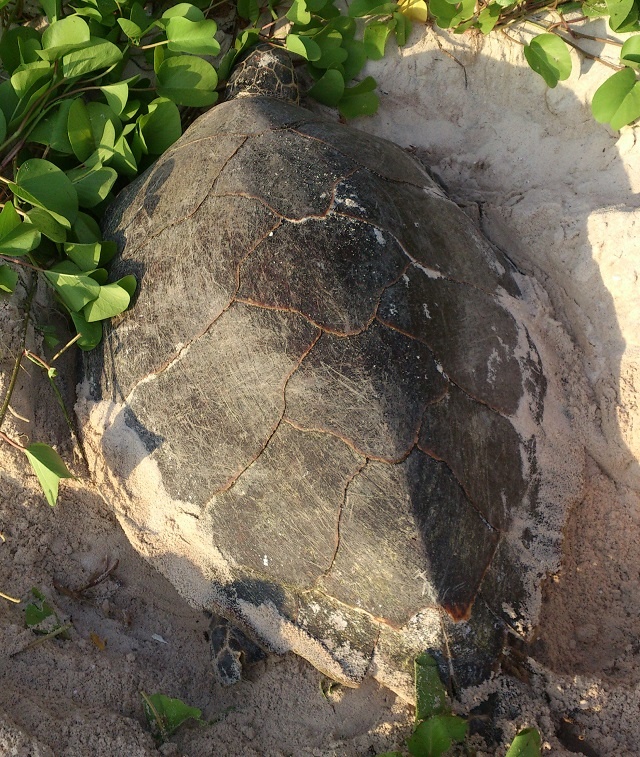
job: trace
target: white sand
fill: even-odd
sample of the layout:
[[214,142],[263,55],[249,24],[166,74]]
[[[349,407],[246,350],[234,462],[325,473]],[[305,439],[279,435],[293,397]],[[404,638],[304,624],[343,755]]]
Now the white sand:
[[[467,707],[491,690],[503,692],[505,738],[524,725],[539,725],[546,741],[545,754],[569,755],[555,735],[564,717],[563,742],[575,752],[581,735],[600,756],[638,754],[639,732],[640,526],[640,419],[637,402],[640,349],[640,300],[637,295],[640,159],[633,127],[616,134],[592,121],[587,102],[609,70],[575,59],[571,80],[551,90],[525,65],[520,47],[501,38],[448,37],[428,31],[422,39],[371,68],[383,91],[380,113],[357,126],[419,149],[455,198],[477,214],[487,234],[545,287],[561,331],[545,314],[544,329],[551,347],[570,333],[574,345],[562,344],[572,402],[564,410],[584,451],[585,496],[569,515],[562,571],[548,582],[535,663],[516,666],[529,685],[497,680],[468,695]],[[182,601],[176,592],[135,553],[95,490],[83,483],[64,484],[58,509],[49,510],[17,452],[1,447],[0,528],[7,541],[0,545],[0,591],[24,598],[32,586],[40,587],[73,626],[71,642],[50,641],[10,657],[30,641],[19,607],[0,598],[0,755],[150,755],[158,753],[143,724],[139,690],[164,692],[203,709],[207,718],[221,717],[213,726],[184,730],[160,753],[190,755],[363,755],[399,746],[410,725],[411,712],[390,693],[371,684],[322,696],[319,674],[294,656],[273,660],[237,688],[223,691],[213,680],[205,637],[206,620]],[[35,428],[64,433],[57,409],[40,390],[30,397],[25,391],[15,399],[19,414],[36,413]],[[53,581],[77,589],[104,563],[121,560],[116,572],[81,600],[55,592]],[[3,348],[12,347],[8,326],[14,315],[3,305]],[[91,632],[107,641],[104,650],[91,641]],[[14,431],[26,430],[17,420]]]

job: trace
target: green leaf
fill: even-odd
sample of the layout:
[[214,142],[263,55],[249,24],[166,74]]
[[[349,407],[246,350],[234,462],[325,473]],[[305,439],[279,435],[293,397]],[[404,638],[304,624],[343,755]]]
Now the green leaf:
[[61,243],[65,241],[67,237],[67,230],[49,213],[45,210],[38,207],[34,207],[26,214],[35,228],[46,237],[56,243]]
[[506,757],[540,757],[541,753],[541,738],[539,732],[534,728],[527,728],[520,731],[515,738],[505,756]]
[[624,27],[632,23],[638,19],[638,8],[633,0],[607,0],[607,9],[609,13],[609,25],[612,31],[624,31]]
[[348,57],[347,50],[342,45],[343,41],[343,37],[341,33],[327,25],[318,32],[313,34],[313,40],[319,47],[321,52],[321,56],[318,60],[313,62],[315,67],[326,69],[339,67]]
[[363,42],[359,40],[343,40],[343,47],[347,50],[348,56],[342,67],[345,83],[353,80],[362,70],[366,62],[367,58]]
[[83,244],[85,243],[89,244],[101,240],[102,236],[99,226],[96,220],[91,216],[79,211],[78,216],[71,229],[71,237],[75,242]]
[[88,110],[85,103],[81,98],[76,98],[72,103],[69,109],[68,116],[68,136],[73,152],[78,160],[82,162],[88,158],[95,149],[95,144],[91,127],[91,123]]
[[171,100],[178,105],[187,105],[199,107],[211,105],[217,100],[218,94],[214,91],[217,84],[217,75],[213,66],[203,59],[187,55],[166,58],[157,71],[158,94]]
[[41,47],[40,38],[40,33],[31,27],[21,25],[13,28],[4,30],[0,40],[0,59],[6,72],[11,75],[22,63],[29,62],[22,59],[20,47],[28,47],[27,43],[35,44],[37,49]]
[[142,693],[143,701],[143,707],[146,717],[153,732],[163,740],[171,736],[186,720],[193,719],[201,723],[201,710],[189,706],[180,700],[171,698],[159,693],[148,695]]
[[640,85],[633,70],[628,67],[615,73],[601,85],[595,93],[592,100],[592,113],[597,122],[610,123],[612,129],[618,130],[623,126],[631,123],[640,117]]
[[569,78],[571,71],[571,58],[566,42],[555,34],[544,33],[533,38],[529,44],[524,46],[524,56],[533,70],[543,78],[549,87],[555,87],[559,82]]
[[82,49],[71,52],[65,55],[62,60],[62,68],[64,77],[70,79],[84,75],[100,69],[113,66],[122,60],[123,55],[121,50],[112,42],[98,38],[93,38]]
[[36,599],[25,607],[25,625],[30,628],[40,625],[46,619],[55,615],[53,608],[46,602],[45,597],[38,589],[32,587],[31,594]]
[[40,242],[40,233],[37,228],[30,224],[22,222],[12,203],[8,201],[0,213],[0,254],[18,257],[24,255],[37,247]]
[[128,38],[133,42],[137,44],[142,36],[143,32],[143,29],[131,20],[123,18],[117,18],[117,23]]
[[149,114],[139,117],[138,122],[140,132],[149,153],[156,155],[160,155],[180,137],[182,132],[180,113],[174,102],[165,98],[159,98],[149,103]]
[[71,313],[71,317],[77,332],[82,337],[78,340],[77,344],[80,349],[87,351],[94,349],[101,341],[103,333],[103,327],[101,322],[88,323],[82,314],[78,313]]
[[16,228],[20,226],[21,222],[20,216],[14,207],[12,202],[10,201],[5,204],[0,213],[0,240],[4,238],[5,236]]
[[130,177],[135,176],[137,172],[137,164],[132,151],[123,133],[115,143],[113,150],[113,155],[105,162],[115,168],[118,173]]
[[372,60],[381,60],[384,56],[385,48],[387,40],[392,30],[395,27],[396,23],[393,19],[389,21],[368,23],[365,27],[363,38],[366,53],[368,58]]
[[429,5],[429,12],[435,17],[437,25],[441,28],[445,29],[453,27],[473,17],[475,9],[475,0],[462,0],[458,3],[452,3],[445,0],[430,0]]
[[17,106],[19,102],[19,99],[10,81],[8,79],[0,83],[0,107],[7,122],[12,118]]
[[41,5],[50,24],[51,24],[57,21],[61,11],[61,0],[39,0],[40,5]]
[[202,10],[189,3],[178,3],[164,11],[161,18],[166,19],[181,17],[189,20],[195,22],[203,20],[205,18]]
[[452,715],[437,715],[419,724],[412,735],[407,741],[407,747],[413,757],[438,757],[448,751],[453,742],[462,742],[466,736],[467,722],[462,718]]
[[78,194],[79,206],[85,208],[93,208],[105,200],[118,177],[117,171],[110,167],[104,167],[100,163],[88,168],[79,168],[66,172]]
[[244,19],[248,20],[252,23],[256,23],[260,15],[260,6],[258,0],[237,0],[237,11],[239,16]]
[[117,284],[125,290],[129,294],[130,298],[134,296],[137,288],[137,280],[134,275],[127,275],[119,280]]
[[543,33],[533,38],[530,43],[524,47],[524,54],[531,68],[537,73],[541,75],[549,87],[554,88],[559,82],[567,79],[571,72],[572,64],[567,44],[557,35],[549,33]]
[[399,13],[394,13],[393,18],[396,23],[395,30],[396,40],[398,47],[402,47],[406,45],[411,31],[411,21],[405,14]]
[[115,142],[116,132],[120,133],[122,123],[108,105],[100,102],[92,102],[85,104],[83,100],[78,97],[72,104],[69,110],[68,125],[68,134],[71,146],[78,160],[92,165],[112,157]]
[[640,34],[627,39],[622,46],[620,57],[622,63],[632,68],[637,69],[640,63]]
[[83,315],[89,323],[102,320],[116,316],[126,310],[130,303],[131,296],[129,292],[131,284],[130,279],[134,277],[125,277],[125,279],[109,284],[100,287],[98,297],[87,304],[83,310]]
[[354,40],[357,27],[357,23],[355,19],[340,15],[331,20],[326,26],[330,29],[339,32],[344,40]]
[[45,272],[45,276],[50,282],[61,299],[71,312],[80,312],[86,304],[96,299],[99,295],[101,287],[93,279],[86,275],[70,273],[61,273],[57,271],[50,270]]
[[9,293],[13,292],[18,280],[18,274],[14,269],[7,265],[0,265],[0,291]]
[[114,113],[119,116],[123,111],[126,106],[128,100],[129,92],[128,80],[109,85],[102,86],[100,88],[106,99],[109,106]]
[[363,115],[370,115],[376,112],[378,107],[379,101],[377,94],[373,91],[377,85],[375,81],[372,77],[366,77],[363,81],[351,88],[346,88],[343,96],[338,105],[340,113],[347,119],[354,118]]
[[293,34],[289,34],[286,39],[285,45],[286,49],[293,53],[297,54],[309,61],[318,61],[321,57],[321,50],[318,44],[308,37],[301,35]]
[[68,230],[78,214],[78,196],[72,184],[62,171],[47,160],[40,158],[32,158],[23,163],[17,171],[15,184],[8,185],[11,191],[21,199],[47,211]]
[[108,271],[104,268],[96,268],[95,270],[87,272],[87,275],[95,281],[101,286],[106,285],[108,280]]
[[216,56],[220,51],[220,45],[214,36],[217,30],[217,24],[212,20],[192,21],[186,18],[178,17],[169,18],[166,29],[169,50],[175,52],[185,52],[197,55],[207,55]]
[[375,15],[391,14],[397,11],[399,7],[397,3],[391,2],[381,2],[381,0],[353,0],[349,7],[349,17],[354,18]]
[[416,711],[416,721],[426,720],[435,715],[449,714],[451,710],[448,701],[447,693],[439,675],[437,664],[433,657],[427,653],[423,653],[416,658],[415,665]]
[[68,121],[69,111],[74,101],[71,99],[66,99],[46,117],[39,122],[29,135],[29,141],[47,145],[57,151],[68,155],[73,153],[72,147],[68,135]]
[[595,18],[610,15],[607,7],[606,0],[587,0],[581,6],[583,14],[590,18]]
[[35,62],[21,65],[15,70],[10,79],[11,85],[20,99],[25,99],[28,95],[32,95],[34,89],[44,84],[52,79],[54,70],[52,66],[46,61],[37,61]]
[[58,495],[58,487],[60,479],[73,477],[60,457],[50,446],[42,443],[32,443],[24,451],[39,481],[46,498],[50,506],[55,506]]
[[328,69],[321,77],[311,88],[308,93],[313,98],[322,103],[331,107],[337,106],[344,93],[345,87],[344,79],[341,73],[335,69]]
[[20,227],[13,230],[0,240],[0,254],[17,257],[20,257],[37,248],[41,240],[41,236],[39,230],[31,224],[25,223],[21,223]]
[[83,19],[76,15],[71,15],[49,25],[42,34],[42,42],[43,50],[37,52],[43,60],[50,61],[57,60],[68,53],[89,43],[90,39],[90,32],[89,27]]
[[292,23],[304,25],[309,24],[311,20],[311,14],[308,9],[306,0],[294,0],[286,16]]
[[498,22],[502,9],[498,2],[494,2],[483,9],[478,15],[476,25],[480,30],[485,35],[490,33]]
[[227,81],[233,68],[233,64],[240,53],[236,49],[232,47],[223,55],[218,68],[218,75],[220,80]]
[[68,243],[64,245],[65,254],[76,264],[81,271],[91,271],[106,264],[115,256],[117,249],[115,242],[109,241],[101,241],[103,242],[81,243]]

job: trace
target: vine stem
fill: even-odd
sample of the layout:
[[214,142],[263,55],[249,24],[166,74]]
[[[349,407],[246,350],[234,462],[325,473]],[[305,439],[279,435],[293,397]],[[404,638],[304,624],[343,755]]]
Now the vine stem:
[[6,434],[0,430],[0,439],[2,439],[10,445],[19,450],[24,452],[26,448],[24,446],[13,440]]
[[[616,71],[622,70],[624,66],[613,64],[596,55],[589,53],[571,40],[560,34],[554,29],[548,33],[555,34],[567,44],[573,48],[586,58],[596,61]],[[521,23],[529,24],[549,32],[550,27],[535,21],[528,19],[523,19]],[[507,34],[505,26],[501,30],[504,35],[511,41],[524,46],[527,44]],[[569,34],[576,34],[571,30],[562,30]]]
[[[39,272],[45,272],[45,269],[36,266],[18,259],[13,256],[6,255],[4,254],[0,254],[0,259],[6,260],[13,263],[30,269]],[[1,424],[1,418],[0,421]]]
[[[31,286],[25,304],[25,317],[20,349],[19,353],[16,357],[8,388],[7,389],[3,403],[0,409],[0,428],[4,421],[17,380],[22,362],[25,347],[32,304],[36,289],[36,283],[32,275],[31,280]],[[3,438],[14,446],[18,446],[12,442],[6,435],[2,434]]]

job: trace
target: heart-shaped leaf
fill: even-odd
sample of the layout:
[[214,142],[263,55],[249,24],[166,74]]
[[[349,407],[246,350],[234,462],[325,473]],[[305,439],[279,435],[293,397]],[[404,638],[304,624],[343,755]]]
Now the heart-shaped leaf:
[[92,208],[105,200],[114,184],[117,179],[117,172],[112,168],[97,164],[89,168],[84,168],[74,169],[67,172],[67,176],[70,178],[77,193],[80,207],[88,208]]
[[45,272],[45,276],[53,286],[57,293],[70,311],[75,312],[82,311],[83,307],[98,297],[101,289],[100,285],[87,275],[71,273],[64,273],[57,271],[50,270]]
[[85,75],[94,71],[113,66],[122,60],[122,51],[110,41],[99,38],[92,38],[88,44],[84,45],[82,49],[76,50],[65,55],[62,60],[64,77],[70,79]]
[[182,132],[180,113],[175,103],[165,98],[159,98],[149,103],[149,113],[139,117],[138,122],[139,129],[149,153],[156,155],[160,155],[180,137]]
[[505,757],[540,757],[541,753],[541,740],[540,733],[534,728],[527,728],[520,731],[516,736],[506,754]]
[[311,38],[303,35],[295,34],[289,34],[286,39],[285,45],[287,50],[291,52],[299,55],[309,61],[318,61],[321,57],[321,50],[318,44]]
[[315,83],[308,93],[311,97],[324,104],[333,107],[337,106],[344,93],[345,87],[344,79],[341,73],[335,69],[328,69]]
[[628,66],[637,70],[640,66],[640,35],[636,35],[627,39],[623,44],[620,55],[621,62]]
[[379,60],[383,58],[387,40],[396,23],[394,19],[382,22],[375,22],[367,24],[364,31],[363,39],[367,56],[370,60]]
[[366,77],[363,81],[353,87],[345,89],[343,96],[338,105],[340,113],[347,119],[357,117],[363,115],[370,115],[376,112],[379,104],[379,99],[374,90],[378,86],[372,77]]
[[612,128],[618,130],[623,126],[631,123],[640,117],[640,85],[633,70],[629,67],[615,73],[601,85],[595,93],[592,100],[592,114],[597,121],[610,124]]
[[131,296],[130,292],[131,288],[131,280],[133,280],[133,289],[135,292],[135,277],[129,276],[121,280],[104,286],[100,286],[97,298],[88,303],[83,310],[83,315],[89,323],[102,320],[116,316],[126,310],[129,305]]
[[58,495],[59,481],[64,478],[74,478],[68,470],[64,462],[57,452],[47,445],[42,443],[32,443],[24,451],[38,479],[48,503],[52,508],[56,504]]
[[448,751],[453,742],[462,742],[466,736],[467,722],[462,718],[452,715],[436,715],[418,725],[413,734],[407,741],[407,746],[412,757],[438,757]]
[[213,66],[203,59],[188,55],[181,55],[165,59],[157,71],[158,91],[160,95],[169,99],[178,105],[187,105],[199,107],[211,105],[217,101],[217,93],[214,91],[217,85],[217,75]]
[[42,50],[37,52],[43,60],[50,61],[58,60],[71,51],[89,44],[90,38],[90,30],[86,22],[79,15],[70,15],[51,24],[42,33]]
[[52,163],[44,159],[34,158],[24,162],[17,171],[15,182],[9,185],[15,195],[35,206],[46,210],[60,223],[66,228],[70,228],[77,215],[78,209],[78,199],[77,194],[70,180],[59,168]]
[[220,46],[215,37],[218,25],[212,20],[193,21],[182,17],[173,17],[168,20],[166,29],[169,50],[175,52],[185,52],[197,55],[207,55],[216,56],[220,51]]
[[89,324],[81,313],[71,313],[71,317],[77,332],[81,336],[77,343],[79,348],[85,351],[93,350],[101,341],[103,333],[103,327],[100,320]]
[[543,77],[549,87],[554,88],[559,82],[567,79],[570,75],[572,66],[571,59],[567,45],[561,38],[554,34],[544,33],[533,38],[529,45],[525,45],[524,52],[527,61],[532,69]]
[[9,293],[13,292],[18,280],[18,274],[13,268],[7,265],[0,265],[0,291],[3,292]]

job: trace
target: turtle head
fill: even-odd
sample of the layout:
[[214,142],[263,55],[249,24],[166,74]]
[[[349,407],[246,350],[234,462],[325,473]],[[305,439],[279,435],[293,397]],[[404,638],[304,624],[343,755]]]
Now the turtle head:
[[249,96],[266,96],[298,104],[300,100],[300,90],[293,62],[287,52],[282,48],[264,44],[252,49],[249,53],[234,69],[225,88],[225,100]]

